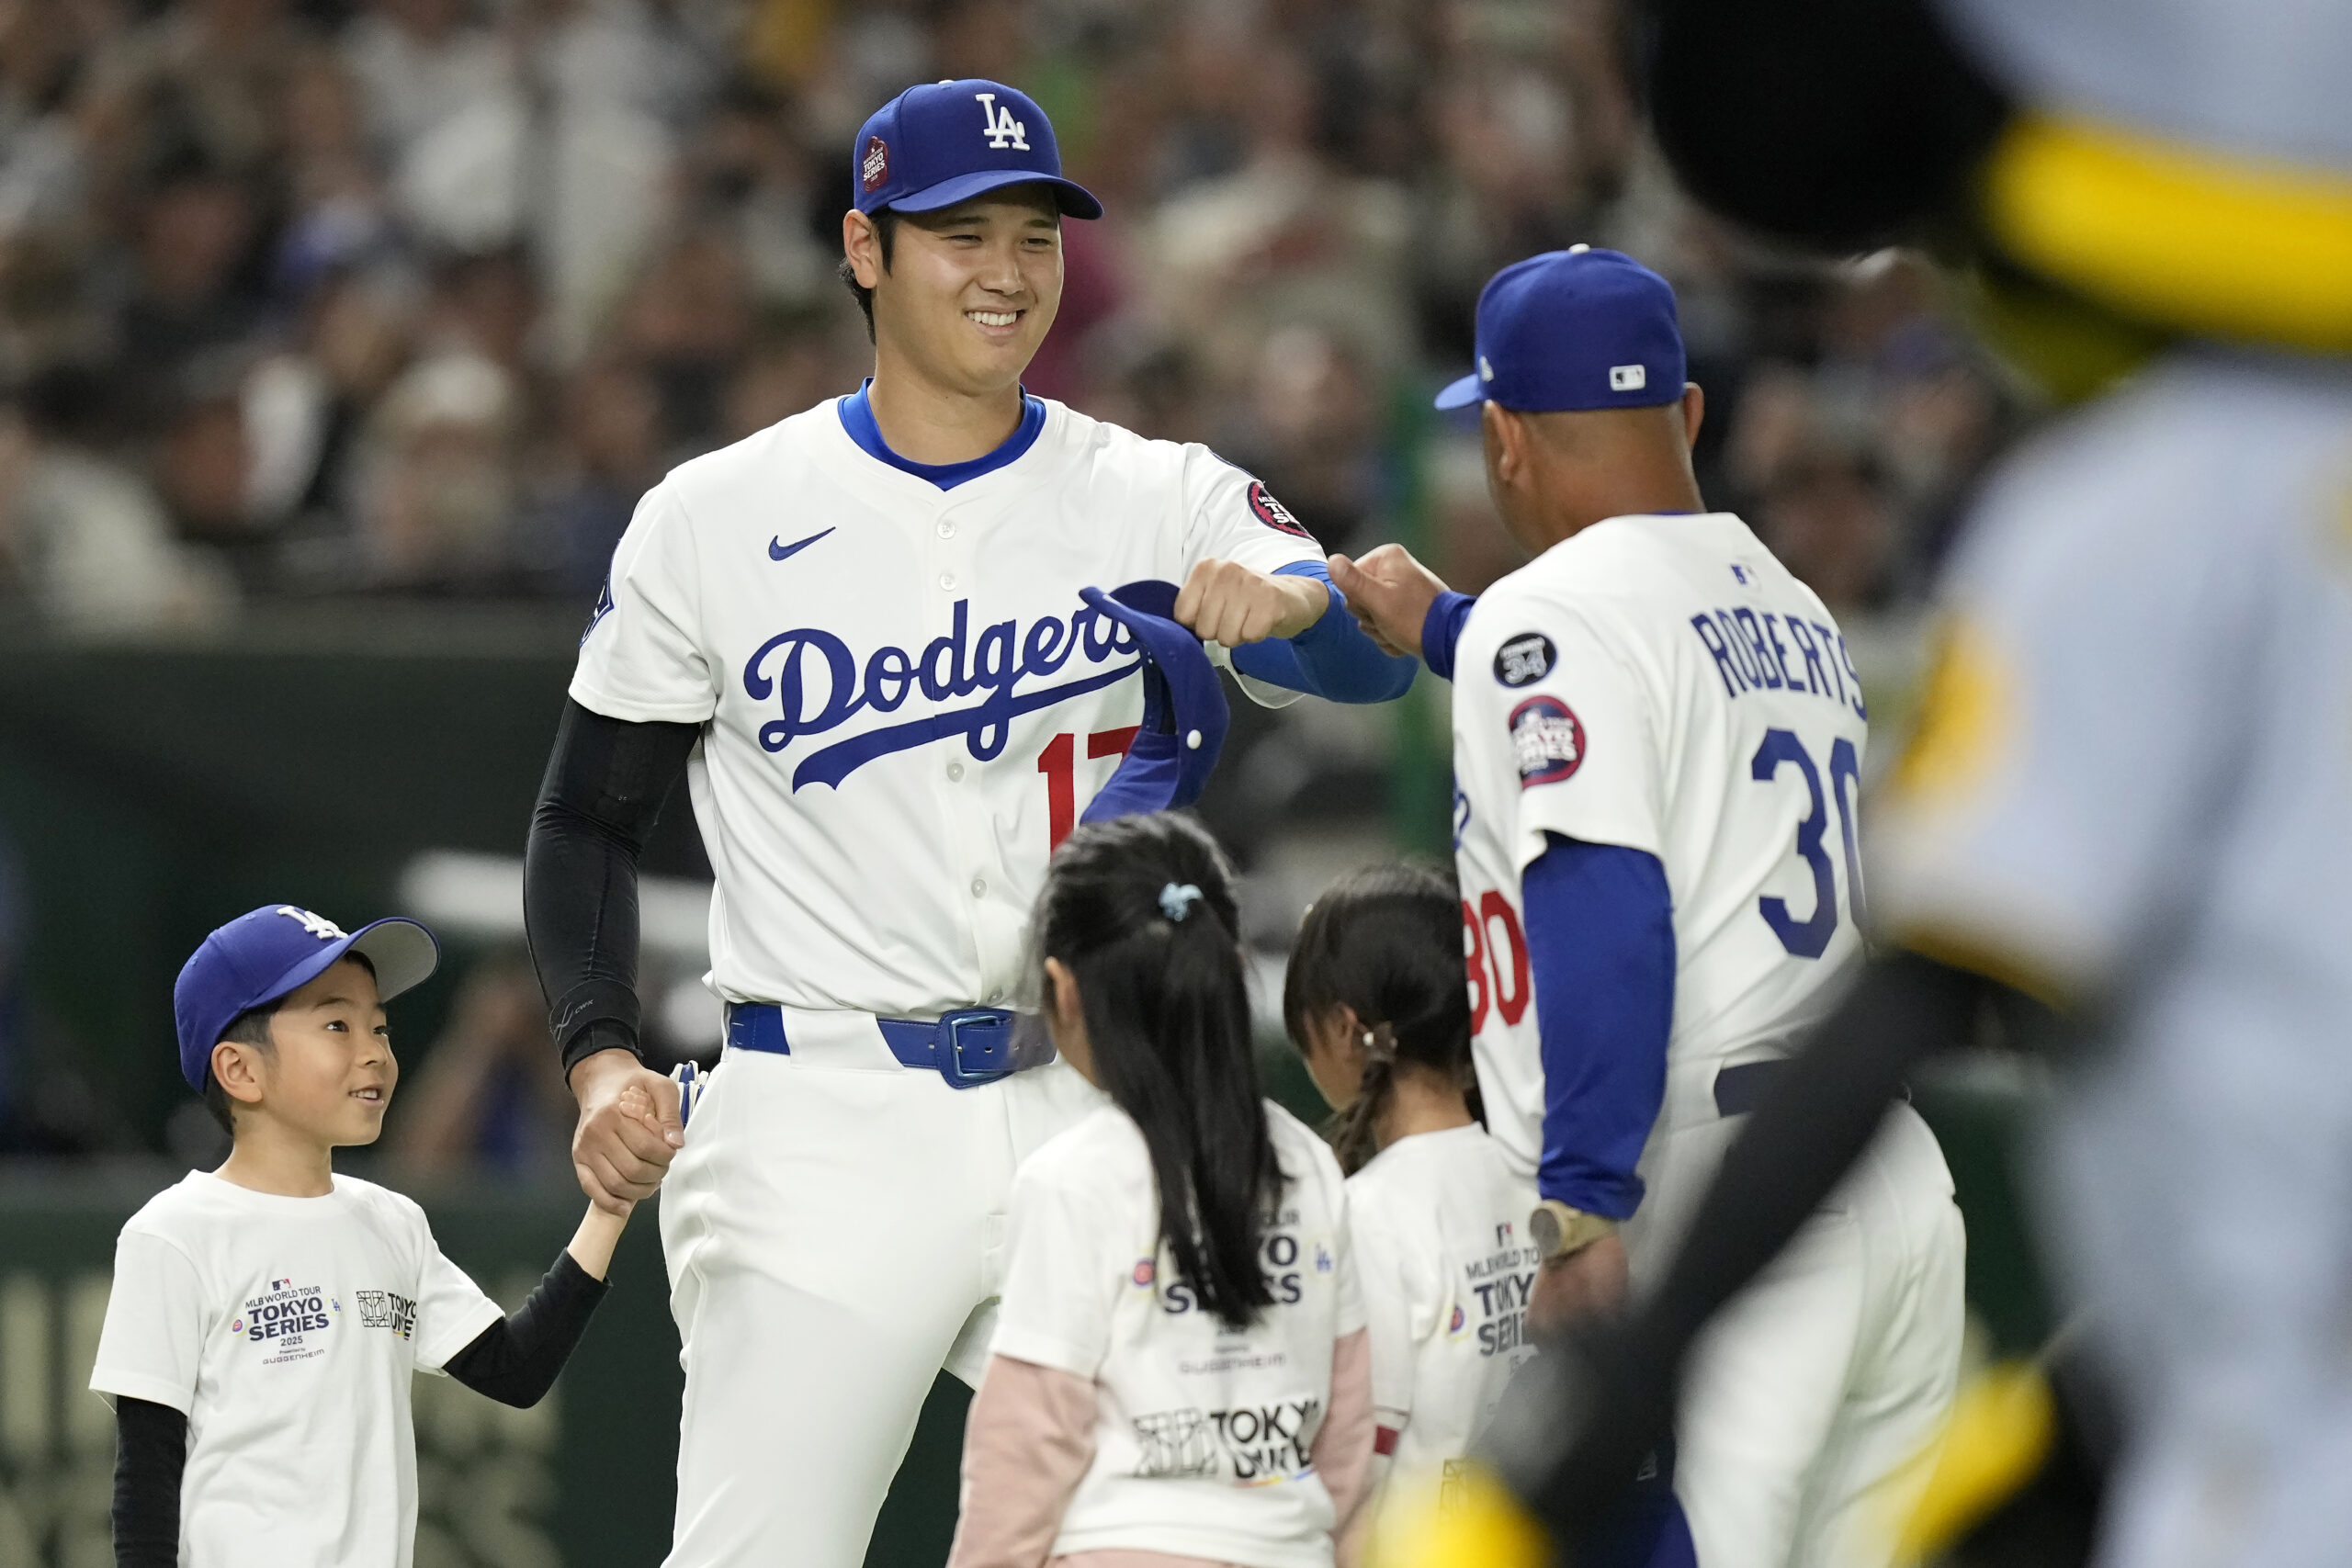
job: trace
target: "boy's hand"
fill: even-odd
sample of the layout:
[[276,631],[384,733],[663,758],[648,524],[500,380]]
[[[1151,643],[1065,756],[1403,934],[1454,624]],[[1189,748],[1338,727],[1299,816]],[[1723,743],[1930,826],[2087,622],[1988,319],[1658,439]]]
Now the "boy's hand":
[[573,1168],[584,1192],[599,1210],[625,1217],[632,1204],[653,1194],[684,1140],[676,1084],[666,1076],[649,1069],[624,1050],[602,1051],[582,1059],[572,1069],[570,1081],[582,1108],[572,1145]]

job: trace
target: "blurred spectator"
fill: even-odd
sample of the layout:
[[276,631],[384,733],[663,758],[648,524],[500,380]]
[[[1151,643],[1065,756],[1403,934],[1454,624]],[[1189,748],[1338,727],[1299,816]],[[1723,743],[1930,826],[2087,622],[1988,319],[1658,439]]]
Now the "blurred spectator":
[[1804,446],[1783,459],[1766,486],[1755,525],[1761,539],[1793,574],[1817,593],[1833,615],[1844,618],[1884,607],[1891,596],[1893,553],[1896,542],[1894,506],[1876,463],[1866,450],[1821,443]]
[[532,970],[519,955],[486,959],[465,976],[442,1034],[424,1048],[413,1074],[399,1087],[385,1152],[409,1172],[423,1177],[466,1175],[485,1169],[512,1178],[563,1180],[576,1111],[560,1063],[548,1047],[543,1003]]
[[512,441],[516,412],[513,382],[502,367],[479,354],[458,350],[424,359],[402,374],[390,388],[377,410],[360,479],[360,555],[365,580],[383,587],[445,592],[500,586],[513,575],[508,533],[517,492]]
[[37,617],[70,633],[104,636],[145,634],[215,624],[234,601],[232,584],[217,563],[191,555],[174,541],[170,518],[138,473],[108,457],[110,387],[87,369],[62,367],[37,381],[19,408],[0,420],[0,596],[27,604]]
[[565,400],[566,463],[542,504],[540,521],[545,566],[551,577],[576,596],[591,595],[605,577],[611,556],[642,493],[662,476],[662,409],[650,377],[624,361],[602,361],[584,367],[573,377]]
[[855,391],[868,367],[864,335],[842,331],[845,321],[819,319],[796,322],[790,329],[767,335],[735,371],[723,395],[721,439],[732,443],[812,406],[822,400]]
[[149,424],[162,416],[169,389],[201,355],[239,344],[260,326],[262,303],[252,264],[263,215],[254,190],[233,172],[189,149],[182,149],[154,171],[133,215],[135,271],[120,322],[124,386],[134,394],[134,417]]
[[[1712,494],[1762,519],[1836,592],[1877,604],[1919,592],[1968,487],[2018,414],[1948,321],[1942,287],[1920,257],[1893,252],[1828,269],[1749,245],[1684,202],[1641,135],[1622,65],[1634,47],[1611,0],[1338,0],[1241,6],[1223,0],[876,0],[865,6],[681,0],[0,0],[0,395],[67,363],[99,372],[114,431],[96,441],[31,421],[14,439],[50,463],[44,506],[114,517],[82,542],[45,526],[44,559],[177,533],[188,548],[144,552],[197,603],[218,603],[224,560],[253,598],[327,589],[504,594],[582,592],[643,488],[669,467],[853,387],[870,363],[854,309],[833,280],[850,135],[872,107],[912,82],[978,73],[1020,80],[1053,110],[1068,168],[1106,198],[1106,219],[1066,230],[1062,306],[1030,389],[1153,434],[1206,442],[1260,474],[1329,547],[1432,531],[1475,581],[1508,558],[1475,536],[1476,487],[1407,482],[1462,466],[1419,450],[1439,428],[1418,409],[1429,387],[1465,362],[1476,293],[1498,265],[1578,241],[1625,245],[1674,278],[1709,413],[1698,458]],[[13,592],[29,594],[28,487],[11,485]],[[151,603],[154,591],[123,586],[97,598]]]

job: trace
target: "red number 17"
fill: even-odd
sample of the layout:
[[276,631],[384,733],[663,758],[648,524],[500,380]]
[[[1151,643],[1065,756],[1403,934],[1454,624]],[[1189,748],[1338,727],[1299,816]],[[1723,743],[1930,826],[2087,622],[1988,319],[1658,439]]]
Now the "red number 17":
[[[1042,750],[1035,769],[1046,776],[1049,812],[1050,853],[1068,836],[1076,823],[1075,773],[1076,735],[1067,732],[1057,735]],[[1139,725],[1091,733],[1087,738],[1087,755],[1090,760],[1125,755],[1139,730]]]

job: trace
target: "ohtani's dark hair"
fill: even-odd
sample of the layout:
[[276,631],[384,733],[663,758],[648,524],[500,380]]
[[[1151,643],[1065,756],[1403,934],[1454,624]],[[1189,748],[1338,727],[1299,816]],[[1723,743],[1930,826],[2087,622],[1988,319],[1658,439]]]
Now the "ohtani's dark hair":
[[[896,209],[885,206],[870,215],[876,231],[881,270],[888,272],[892,265],[896,231],[901,216]],[[873,290],[858,281],[852,263],[845,254],[837,267],[837,276],[855,299],[864,315],[870,343],[874,341],[876,333],[873,311]]]
[[1229,867],[1209,835],[1182,817],[1160,812],[1081,826],[1053,856],[1035,920],[1036,984],[1044,996],[1043,960],[1058,959],[1075,976],[1100,1085],[1141,1130],[1158,1186],[1160,1232],[1182,1280],[1222,1323],[1238,1331],[1272,1303],[1258,1258],[1263,1234],[1283,1186],[1257,1072]]
[[1470,1017],[1458,896],[1452,879],[1423,865],[1395,863],[1361,869],[1330,886],[1309,908],[1296,938],[1286,973],[1283,1005],[1286,1031],[1302,1054],[1306,1050],[1308,1024],[1342,1005],[1352,1010],[1362,1029],[1373,1035],[1357,1098],[1335,1121],[1329,1135],[1343,1170],[1351,1173],[1374,1157],[1374,1130],[1392,1094],[1396,1064],[1408,1061],[1447,1074],[1470,1089]]

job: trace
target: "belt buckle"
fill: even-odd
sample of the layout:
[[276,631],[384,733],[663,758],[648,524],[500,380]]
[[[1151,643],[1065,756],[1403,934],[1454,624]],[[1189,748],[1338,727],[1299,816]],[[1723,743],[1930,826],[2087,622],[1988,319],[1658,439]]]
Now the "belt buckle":
[[[1000,1080],[1013,1072],[1014,1015],[997,1009],[969,1009],[943,1014],[937,1022],[945,1034],[944,1049],[938,1052],[938,1071],[952,1089],[964,1089]],[[989,1038],[967,1038],[967,1029],[974,1034],[988,1034]]]

